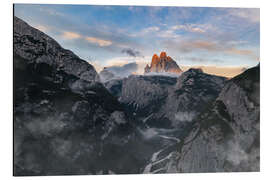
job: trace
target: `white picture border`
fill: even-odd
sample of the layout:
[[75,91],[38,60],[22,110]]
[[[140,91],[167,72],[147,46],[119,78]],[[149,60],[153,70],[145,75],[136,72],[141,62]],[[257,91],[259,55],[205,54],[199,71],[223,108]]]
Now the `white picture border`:
[[[211,179],[220,180],[239,179],[251,180],[270,179],[270,153],[269,149],[270,139],[270,106],[269,104],[270,100],[269,96],[270,92],[270,43],[269,38],[270,30],[269,26],[270,22],[270,1],[264,0],[52,0],[5,0],[0,3],[1,13],[1,28],[1,39],[0,78],[1,89],[0,107],[1,111],[0,126],[0,178],[4,180],[11,179],[41,179],[45,180],[50,179],[88,179],[103,180],[107,179],[114,180],[123,180],[128,178],[129,180],[144,179],[155,179],[159,180],[164,179],[177,180],[181,179],[196,180]],[[260,48],[261,70],[261,151],[261,172],[251,173],[209,173],[201,174],[197,173],[189,174],[172,174],[150,175],[111,175],[79,176],[54,176],[32,177],[13,177],[13,145],[13,116],[13,96],[12,91],[13,87],[13,77],[12,50],[13,44],[12,40],[13,34],[12,26],[13,14],[13,3],[17,3],[66,4],[85,4],[108,5],[143,5],[166,6],[218,7],[233,7],[260,8],[260,20],[261,30],[260,34],[261,40]]]

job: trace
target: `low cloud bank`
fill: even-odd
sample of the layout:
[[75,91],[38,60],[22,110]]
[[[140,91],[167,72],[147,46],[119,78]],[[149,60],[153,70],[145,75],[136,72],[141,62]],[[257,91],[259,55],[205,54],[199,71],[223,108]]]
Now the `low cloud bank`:
[[181,74],[172,73],[168,72],[150,72],[143,75],[148,76],[162,76],[177,77],[181,75]]
[[132,74],[136,74],[138,67],[138,63],[137,65],[134,61],[133,63],[129,63],[121,66],[116,66],[118,65],[113,66],[105,67],[99,74],[102,81],[107,81],[113,79],[117,79],[127,77]]
[[137,71],[138,66],[135,62],[133,63],[129,63],[122,66],[115,66],[107,67],[106,69],[110,71],[116,75],[116,76],[125,77]]
[[134,72],[136,72],[138,68],[138,64],[134,62],[135,63],[129,63],[122,66],[115,66],[107,67],[107,69],[116,75],[123,77],[123,76],[127,76],[133,73]]

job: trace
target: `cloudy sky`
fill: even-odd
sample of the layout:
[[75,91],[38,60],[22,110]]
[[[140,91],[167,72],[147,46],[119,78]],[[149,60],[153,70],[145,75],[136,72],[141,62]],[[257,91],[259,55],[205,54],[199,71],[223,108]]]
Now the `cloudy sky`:
[[122,65],[128,63],[136,62],[142,70],[144,65],[150,62],[153,54],[165,51],[181,66],[185,67],[194,66],[206,66],[214,68],[226,67],[243,69],[243,67],[250,67],[258,64],[260,56],[260,9],[212,8],[166,7],[142,6],[101,6],[79,5],[42,5],[16,4],[14,8],[14,14],[28,23],[49,35],[58,41],[63,47],[71,50],[83,59],[87,60],[99,70],[105,66]]

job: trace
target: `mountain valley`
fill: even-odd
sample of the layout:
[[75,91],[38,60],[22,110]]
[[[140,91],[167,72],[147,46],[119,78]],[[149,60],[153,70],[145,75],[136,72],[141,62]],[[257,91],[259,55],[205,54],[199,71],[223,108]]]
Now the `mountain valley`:
[[[207,74],[200,69],[191,68],[184,72],[172,58],[162,51],[160,56],[154,54],[150,66],[146,65],[144,75],[131,75],[121,78],[111,78],[115,75],[106,68],[99,74],[93,66],[70,51],[64,48],[53,39],[44,33],[34,28],[15,16],[13,37],[14,43],[13,61],[14,65],[14,171],[15,176],[105,174],[174,173],[260,171],[260,65],[246,70],[242,74],[230,79],[225,77]],[[162,75],[162,73],[168,73],[173,75]]]

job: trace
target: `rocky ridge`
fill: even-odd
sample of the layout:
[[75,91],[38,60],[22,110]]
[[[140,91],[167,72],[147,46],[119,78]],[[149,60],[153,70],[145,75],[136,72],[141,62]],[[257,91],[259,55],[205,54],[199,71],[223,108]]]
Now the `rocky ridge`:
[[[109,83],[104,84],[112,94],[117,95],[119,101],[135,114],[135,118],[144,119],[147,117],[147,124],[156,127],[168,128],[175,127],[183,122],[189,122],[207,105],[212,103],[216,99],[224,84],[227,78],[210,75],[204,73],[199,69],[190,69],[178,77],[162,76],[155,75],[151,76],[145,76],[133,75],[121,80],[112,81]],[[185,114],[182,118],[181,114]]]
[[33,62],[40,63],[44,63],[49,65],[58,70],[61,70],[68,74],[74,75],[84,80],[89,81],[99,81],[99,77],[94,67],[85,61],[81,59],[69,50],[62,48],[56,41],[37,29],[31,27],[25,22],[16,17],[14,17],[14,34],[14,54],[19,55],[29,63]]
[[[207,109],[200,114],[192,126],[192,128],[184,140],[171,146],[171,150],[167,151],[163,149],[156,154],[154,160],[145,167],[146,173],[153,173],[168,172],[172,173],[181,172],[187,173],[210,172],[233,172],[260,171],[260,133],[259,129],[260,123],[260,104],[259,95],[260,91],[259,84],[260,79],[259,70],[258,66],[248,70],[232,79],[228,81],[213,104]],[[160,163],[163,163],[161,169],[157,168]]]
[[[47,175],[80,174],[95,174],[101,171],[106,174],[110,171],[121,171],[123,162],[117,165],[117,163],[110,164],[111,159],[107,154],[113,155],[112,150],[116,153],[123,153],[118,146],[127,143],[128,138],[132,136],[132,131],[129,119],[123,108],[116,98],[110,94],[104,86],[99,82],[99,78],[94,68],[89,64],[79,58],[70,51],[64,49],[54,40],[45,34],[30,26],[19,18],[14,17],[14,175],[18,176],[25,175]],[[117,147],[118,151],[114,151]]]

